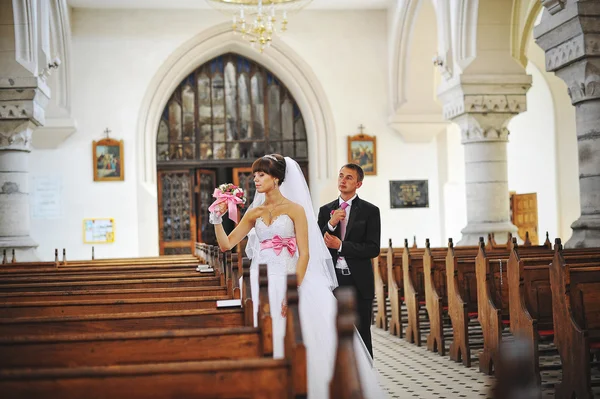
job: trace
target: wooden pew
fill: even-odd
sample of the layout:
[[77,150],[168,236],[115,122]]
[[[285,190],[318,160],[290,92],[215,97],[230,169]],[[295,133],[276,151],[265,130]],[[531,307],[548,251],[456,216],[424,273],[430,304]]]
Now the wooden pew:
[[407,325],[405,331],[405,338],[409,343],[414,343],[419,347],[421,344],[421,333],[419,315],[420,306],[425,305],[424,275],[423,270],[423,256],[424,250],[414,249],[409,249],[408,244],[408,240],[405,240],[405,247],[403,253],[402,267],[404,288],[404,300],[407,310]]
[[402,322],[402,305],[404,301],[404,289],[402,267],[402,256],[404,249],[402,248],[393,248],[392,243],[390,238],[389,243],[389,247],[386,255],[388,290],[388,295],[390,302],[391,318],[389,328],[390,334],[402,337],[404,334]]
[[[508,321],[508,317],[502,317],[508,314],[508,284],[503,284],[507,279],[506,270],[507,262],[503,263],[504,259],[493,259],[486,255],[485,244],[481,240],[479,252],[475,260],[476,266],[477,289],[478,319],[483,331],[484,348],[479,355],[479,370],[487,374],[492,374],[494,366],[497,362],[497,357],[502,336],[503,323]],[[498,261],[498,268],[496,273],[496,264],[490,264],[494,261]]]
[[[0,390],[5,398],[43,397],[52,398],[111,397],[144,398],[150,395],[164,397],[230,398],[234,397],[255,398],[305,398],[307,393],[306,386],[306,359],[300,328],[297,324],[299,318],[297,302],[288,290],[288,316],[286,328],[286,358],[279,360],[269,358],[181,362],[85,367],[29,369],[0,369]],[[296,290],[296,281],[288,282],[288,286]]]
[[197,263],[181,263],[179,264],[142,264],[116,265],[111,265],[107,264],[101,265],[88,266],[84,268],[70,265],[62,267],[34,268],[12,267],[0,267],[0,278],[7,276],[35,276],[58,275],[84,275],[103,274],[113,272],[153,272],[165,270],[169,271],[174,270],[180,271],[195,270]]
[[210,276],[201,274],[193,269],[183,271],[175,270],[165,270],[158,272],[140,271],[123,273],[117,271],[91,275],[81,274],[74,275],[68,274],[47,274],[40,276],[21,276],[5,275],[0,277],[0,287],[9,284],[35,284],[59,282],[76,284],[80,282],[118,280],[123,281],[141,279],[159,279],[163,278],[182,279],[191,277],[195,278],[202,277],[215,277],[214,273]]
[[600,349],[600,256],[593,262],[571,265],[571,261],[566,261],[564,257],[561,242],[557,239],[554,258],[550,268],[550,279],[552,291],[553,320],[555,328],[554,341],[559,352],[562,364],[562,381],[555,386],[557,399],[590,399],[594,397],[591,386],[590,349]]
[[149,309],[153,311],[170,311],[204,309],[216,309],[216,301],[231,298],[227,295],[220,296],[186,297],[156,298],[104,300],[52,301],[26,302],[0,302],[0,318],[31,317],[38,317],[45,316],[50,317],[75,316],[89,314],[126,313],[143,312]]
[[192,255],[166,255],[155,257],[116,258],[108,259],[81,260],[71,261],[67,261],[63,254],[63,260],[59,261],[58,256],[58,252],[55,252],[55,262],[18,262],[4,263],[0,266],[0,270],[5,269],[27,269],[32,270],[52,268],[71,267],[92,267],[104,265],[117,266],[123,266],[139,264],[148,265],[177,264],[197,264],[204,260]]
[[[165,298],[198,297],[220,297],[226,295],[239,299],[237,268],[233,268],[232,262],[224,262],[223,266],[215,265],[218,270],[227,268],[226,275],[231,277],[225,278],[227,286],[219,285],[221,278],[211,273],[207,275],[193,271],[189,271],[189,277],[176,279],[171,278],[168,274],[159,275],[150,273],[151,277],[159,277],[149,279],[146,270],[134,274],[140,277],[134,280],[124,281],[118,281],[116,287],[106,287],[110,284],[97,283],[94,278],[98,275],[91,271],[92,279],[81,287],[80,284],[60,286],[61,281],[56,282],[50,286],[46,285],[40,286],[34,283],[27,285],[23,291],[21,284],[17,289],[3,291],[0,287],[0,304],[5,303],[9,305],[26,302],[83,302],[96,300],[100,301],[127,300],[150,298],[154,299]],[[189,284],[190,277],[195,283],[200,277],[202,284],[206,284],[207,277],[212,277],[208,281],[209,285]],[[144,288],[146,282],[154,282],[160,285],[150,288]],[[224,258],[232,257],[230,253],[225,253]],[[85,273],[86,270],[77,269],[79,273]],[[64,276],[56,272],[57,278]],[[120,270],[113,273],[119,275]]]
[[41,368],[95,366],[162,362],[252,358],[262,356],[260,349],[260,333],[258,328],[250,327],[231,328],[171,329],[121,332],[85,333],[73,335],[58,335],[52,334],[35,336],[0,337],[0,368]]
[[210,309],[154,312],[150,310],[144,312],[108,314],[94,314],[60,317],[23,317],[7,319],[0,319],[0,336],[31,335],[60,334],[71,334],[87,332],[125,332],[133,330],[152,330],[186,328],[231,327],[241,326],[244,322],[244,315],[242,309]]
[[360,382],[359,372],[354,351],[353,338],[356,324],[358,320],[356,312],[356,293],[352,287],[339,287],[335,292],[338,304],[337,322],[338,344],[336,355],[334,372],[330,384],[330,399],[363,399],[364,397]]
[[110,289],[132,289],[155,288],[166,288],[174,286],[181,287],[220,286],[221,280],[219,277],[187,277],[185,278],[141,278],[125,280],[98,280],[82,282],[59,282],[35,283],[0,284],[0,292],[14,292],[45,291],[68,291]]
[[221,296],[227,294],[227,288],[216,286],[190,287],[179,287],[175,284],[171,284],[169,288],[131,288],[100,290],[77,290],[55,291],[30,291],[8,292],[0,292],[0,303],[5,302],[31,302],[54,301],[73,301],[96,300],[118,300],[148,298],[200,297],[205,296]]
[[447,250],[437,250],[435,256],[433,251],[430,247],[429,239],[426,239],[426,245],[423,256],[423,263],[425,294],[425,302],[430,324],[430,330],[427,336],[427,349],[433,352],[437,352],[444,357],[445,353],[445,343],[443,327],[443,317],[448,309],[448,299],[446,285],[446,267],[445,258]]
[[[246,293],[243,303],[244,311],[248,313],[244,327],[146,331],[140,330],[118,333],[86,333],[71,335],[16,336],[12,337],[0,338],[0,356],[2,368],[28,367],[64,367],[151,363],[179,361],[192,361],[226,359],[239,359],[266,356],[262,351],[263,343],[272,335],[259,328],[253,328],[253,315],[249,279],[249,264],[245,273]],[[260,289],[268,290],[266,286]]]
[[379,328],[386,330],[388,329],[388,321],[386,305],[386,300],[388,292],[387,288],[388,284],[387,267],[387,254],[386,250],[382,248],[378,256],[374,260],[373,265],[375,288],[376,305],[377,309],[375,313],[375,325]]
[[[510,327],[512,334],[524,340],[531,346],[532,350],[531,368],[527,371],[539,386],[541,382],[538,347],[541,339],[553,339],[555,333],[553,320],[552,295],[550,281],[550,266],[555,255],[554,251],[550,250],[544,253],[531,254],[527,252],[527,248],[519,247],[515,242],[509,259],[508,268],[509,303],[510,313]],[[600,256],[600,248],[596,249],[572,249],[562,251],[563,256],[572,265],[592,261]]]
[[462,262],[461,254],[467,258],[476,256],[476,252],[469,248],[464,250],[456,249],[454,247],[452,239],[449,239],[449,246],[446,259],[446,272],[447,282],[446,282],[448,301],[448,313],[452,322],[453,340],[449,347],[449,355],[452,360],[463,363],[466,367],[470,367],[471,363],[471,351],[468,333],[468,326],[470,318],[477,317],[477,283],[475,273],[475,262]]

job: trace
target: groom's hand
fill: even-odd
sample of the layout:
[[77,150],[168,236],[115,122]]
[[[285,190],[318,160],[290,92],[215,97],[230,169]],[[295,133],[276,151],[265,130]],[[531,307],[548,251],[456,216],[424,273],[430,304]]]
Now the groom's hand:
[[339,250],[342,244],[342,241],[337,237],[326,232],[324,236],[324,240],[327,247],[331,249],[338,250]]
[[332,227],[335,227],[341,220],[345,220],[346,216],[346,211],[340,208],[340,209],[335,210],[331,215],[329,223]]

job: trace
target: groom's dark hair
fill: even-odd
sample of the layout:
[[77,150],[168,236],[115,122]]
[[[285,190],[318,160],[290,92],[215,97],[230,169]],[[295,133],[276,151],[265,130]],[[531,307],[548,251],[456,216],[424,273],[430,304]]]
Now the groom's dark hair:
[[364,172],[362,168],[358,165],[353,163],[349,163],[345,165],[340,169],[347,168],[353,170],[357,173],[357,179],[359,182],[363,181],[364,177]]
[[278,185],[282,184],[285,178],[286,167],[286,163],[285,159],[282,155],[276,154],[269,154],[255,160],[252,166],[252,173],[263,172],[278,179]]

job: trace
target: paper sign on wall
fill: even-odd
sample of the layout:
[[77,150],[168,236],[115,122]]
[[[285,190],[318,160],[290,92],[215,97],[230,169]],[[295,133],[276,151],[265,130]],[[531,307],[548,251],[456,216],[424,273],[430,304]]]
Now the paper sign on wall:
[[30,194],[31,202],[31,215],[32,219],[57,219],[62,216],[61,201],[61,176],[33,176],[31,182],[32,181]]
[[91,219],[83,219],[83,227],[84,243],[94,243],[98,244],[107,243],[113,243],[115,230],[114,227],[114,219],[110,218],[95,218]]

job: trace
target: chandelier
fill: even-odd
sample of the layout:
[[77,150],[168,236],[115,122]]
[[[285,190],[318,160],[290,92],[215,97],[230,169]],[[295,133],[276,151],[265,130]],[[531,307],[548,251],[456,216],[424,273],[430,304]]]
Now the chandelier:
[[274,35],[284,33],[287,29],[289,15],[300,10],[313,0],[207,0],[209,4],[216,9],[232,17],[232,31],[241,33],[242,37],[250,42],[252,46],[258,49],[261,53],[270,46]]

